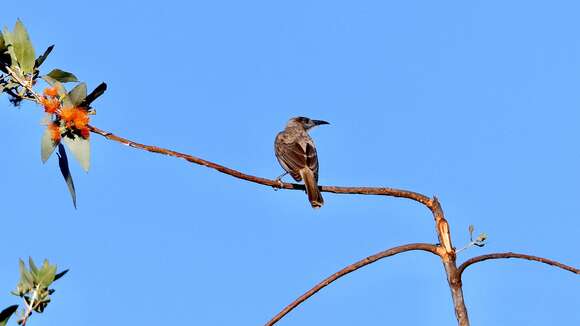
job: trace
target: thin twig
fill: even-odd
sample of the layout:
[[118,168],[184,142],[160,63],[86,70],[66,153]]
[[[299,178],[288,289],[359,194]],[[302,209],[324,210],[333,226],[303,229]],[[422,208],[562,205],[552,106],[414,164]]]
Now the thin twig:
[[456,254],[458,254],[463,251],[468,249],[474,246],[474,242],[472,241],[470,242],[466,245],[463,247],[459,249],[456,249]]
[[335,273],[322,281],[295,300],[281,311],[268,322],[265,326],[270,326],[274,324],[299,305],[306,300],[322,289],[338,279],[360,268],[384,258],[408,251],[419,250],[430,252],[438,256],[437,250],[437,246],[425,243],[415,243],[400,246],[389,249],[368,257],[350,265]]
[[477,256],[467,260],[459,266],[458,271],[461,275],[465,269],[471,265],[487,260],[498,259],[504,259],[515,258],[539,262],[566,270],[576,274],[580,274],[580,269],[575,268],[561,263],[553,260],[536,256],[529,255],[510,252],[506,252],[502,253],[495,253]]

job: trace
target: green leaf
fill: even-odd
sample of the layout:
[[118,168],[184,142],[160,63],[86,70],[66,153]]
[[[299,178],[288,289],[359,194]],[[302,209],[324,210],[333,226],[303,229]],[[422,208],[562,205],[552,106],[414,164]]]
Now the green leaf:
[[70,100],[73,106],[77,106],[86,98],[87,94],[87,89],[86,82],[85,84],[84,82],[77,85],[68,93],[68,97]]
[[68,95],[68,93],[66,89],[63,84],[57,81],[50,85],[56,87],[60,98],[62,99],[63,103],[63,107],[72,107],[73,105]]
[[32,288],[34,287],[34,280],[32,276],[28,270],[27,270],[23,260],[21,258],[19,261],[20,278],[20,282],[23,288],[24,292],[26,292]]
[[19,64],[23,73],[32,73],[34,68],[35,60],[35,56],[34,49],[29,37],[28,33],[26,29],[20,20],[17,20],[14,28],[12,41],[13,41],[14,50]]
[[[62,69],[53,69],[53,70],[49,72],[46,76],[50,77],[53,80],[65,83],[68,82],[78,82],[78,81],[77,77],[73,74],[69,72],[61,70]],[[53,84],[51,83],[49,82],[49,84]]]
[[46,83],[52,86],[53,85],[56,83],[57,83],[57,81],[51,77],[46,75],[45,75],[41,77]]
[[18,83],[10,82],[8,82],[5,86],[5,88],[10,89],[16,89],[19,85]]
[[42,286],[46,288],[53,282],[55,277],[56,271],[56,266],[52,265],[46,265],[48,266],[43,266],[43,267],[40,271],[39,276],[38,283]]
[[54,150],[59,143],[55,143],[52,139],[52,134],[49,128],[47,127],[45,131],[41,140],[41,159],[44,164],[52,154]]
[[472,238],[474,230],[474,226],[473,225],[469,225],[468,229],[470,237],[470,241],[473,241]]
[[65,88],[60,82],[56,81],[55,82],[51,84],[53,86],[57,88],[58,95],[62,98],[66,98],[67,94],[68,94],[66,89]]
[[21,259],[19,259],[19,270],[22,276],[23,271],[27,270],[26,269],[26,267],[24,261]]
[[44,53],[35,60],[35,68],[39,68],[44,62],[48,56],[52,51],[54,47],[54,45],[51,45],[46,49]]
[[74,208],[77,209],[76,202],[76,193],[74,183],[70,171],[67,157],[64,145],[60,144],[58,145],[59,151],[57,154],[59,161],[59,167],[67,186],[72,199]]
[[90,165],[90,144],[88,140],[78,136],[75,136],[74,140],[68,137],[64,137],[63,140],[69,149],[73,154],[85,172],[88,172]]
[[67,269],[61,272],[56,274],[54,278],[54,282],[55,281],[59,279],[65,275],[67,272],[68,274],[69,269]]
[[485,243],[488,237],[486,233],[482,233],[476,238],[475,242],[481,246],[485,245]]
[[8,324],[7,323],[9,319],[14,313],[18,308],[18,305],[12,305],[0,312],[0,326],[4,326]]
[[14,50],[13,41],[13,35],[5,26],[2,33],[3,35],[4,41],[11,59],[10,66],[14,67],[16,66],[18,62],[16,54]]
[[32,274],[37,276],[38,274],[38,269],[32,258],[29,255],[29,266],[32,273]]
[[90,104],[105,92],[107,88],[107,84],[103,82],[103,83],[100,84],[88,95],[86,97],[79,106],[85,108],[89,108]]
[[[6,49],[6,44],[2,44],[2,47],[0,47],[0,72],[7,74],[8,74],[8,70],[5,68],[11,65],[11,58],[7,48]],[[0,41],[4,42],[4,39],[2,35],[2,33],[0,33]]]
[[7,43],[5,42],[3,34],[0,31],[0,72],[2,72],[8,74],[6,67],[11,65],[11,58],[9,53],[8,52]]
[[49,273],[50,277],[50,283],[52,283],[53,282],[56,275],[57,267],[56,265],[50,265]]

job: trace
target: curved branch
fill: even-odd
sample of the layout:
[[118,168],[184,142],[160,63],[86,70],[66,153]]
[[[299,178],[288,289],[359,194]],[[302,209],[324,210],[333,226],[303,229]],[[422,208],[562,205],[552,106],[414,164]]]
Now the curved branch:
[[[131,147],[155,153],[162,154],[184,159],[189,162],[208,167],[216,170],[220,172],[237,178],[256,183],[277,188],[292,190],[305,190],[304,185],[293,183],[286,183],[246,174],[210,161],[205,160],[194,156],[163,148],[139,143],[118,136],[93,126],[88,126],[91,132],[98,134],[110,140],[118,142]],[[348,187],[326,186],[320,186],[321,191],[339,194],[381,195],[386,196],[399,197],[411,199],[420,203],[431,209],[432,205],[432,199],[417,192],[385,187]]]
[[575,268],[561,263],[550,259],[529,255],[525,254],[521,254],[510,252],[503,253],[495,253],[478,256],[472,258],[466,261],[459,266],[458,271],[460,276],[466,268],[473,264],[481,262],[486,260],[499,259],[504,259],[515,258],[528,260],[535,261],[556,267],[569,271],[576,274],[580,274],[580,269]]
[[368,257],[350,265],[335,273],[322,281],[295,300],[281,311],[268,322],[265,326],[270,326],[275,324],[287,314],[303,302],[328,285],[340,278],[360,268],[384,258],[408,251],[419,250],[430,252],[437,255],[437,248],[435,245],[424,243],[415,243],[400,246],[389,249]]
[[[427,248],[405,249],[401,251],[400,246],[367,258],[342,270],[325,280],[293,303],[275,317],[268,325],[271,325],[281,318],[296,306],[324,287],[338,278],[372,262],[399,252],[410,250],[427,250],[441,257],[447,276],[452,295],[456,316],[460,325],[469,325],[466,308],[461,287],[461,280],[457,271],[455,250],[452,245],[449,227],[440,204],[436,197],[430,198],[420,193],[399,189],[383,187],[353,187],[319,186],[320,191],[340,194],[378,195],[405,198],[413,200],[427,207],[431,212],[435,220],[440,246],[431,245]],[[278,180],[273,180],[246,174],[228,167],[187,154],[155,146],[141,144],[89,125],[91,132],[98,134],[110,140],[135,148],[155,153],[162,154],[184,159],[189,162],[208,167],[228,175],[251,182],[281,189],[296,190],[305,190],[304,185],[293,183],[285,183]]]

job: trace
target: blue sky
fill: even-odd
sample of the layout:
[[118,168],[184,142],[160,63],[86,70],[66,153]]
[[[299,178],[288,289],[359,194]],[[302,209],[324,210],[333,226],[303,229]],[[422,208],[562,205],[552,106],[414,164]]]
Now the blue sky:
[[[11,27],[18,17],[26,24],[38,53],[51,44],[57,46],[43,67],[71,70],[92,87],[105,80],[110,88],[95,104],[98,114],[92,118],[93,125],[134,140],[187,152],[254,175],[273,178],[282,172],[273,155],[273,139],[291,116],[303,115],[332,122],[313,131],[320,159],[320,183],[326,185],[371,185],[404,188],[439,197],[449,221],[455,246],[462,247],[468,240],[468,224],[489,234],[489,245],[460,253],[459,262],[484,252],[513,251],[549,257],[579,267],[578,238],[580,227],[578,212],[580,151],[578,147],[580,112],[580,5],[575,1],[396,1],[291,1],[165,1],[156,4],[105,0],[91,6],[77,1],[44,2],[0,12],[1,23]],[[72,271],[57,283],[53,301],[42,316],[32,316],[31,325],[260,325],[313,285],[348,264],[382,250],[405,243],[437,241],[430,213],[415,203],[399,199],[325,194],[326,205],[318,211],[311,210],[302,192],[280,191],[245,182],[184,161],[135,150],[92,135],[92,168],[87,175],[71,161],[80,206],[74,211],[54,158],[41,165],[39,151],[41,110],[29,103],[16,110],[3,97],[0,106],[3,185],[2,189],[3,249],[0,253],[0,306],[8,306],[18,299],[9,295],[16,283],[18,257],[46,258]],[[454,325],[455,319],[444,273],[437,257],[424,253],[408,253],[373,264],[332,284],[287,316],[279,325]],[[580,325],[580,279],[574,274],[525,261],[503,260],[472,266],[464,275],[464,293],[473,325]]]

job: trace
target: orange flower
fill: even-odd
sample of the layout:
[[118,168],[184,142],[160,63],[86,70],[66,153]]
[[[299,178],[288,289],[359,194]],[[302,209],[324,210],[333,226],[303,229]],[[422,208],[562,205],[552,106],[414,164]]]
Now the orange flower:
[[75,114],[75,108],[73,107],[66,107],[61,110],[60,116],[63,120],[67,122],[71,122],[74,118]]
[[45,88],[43,92],[44,94],[45,95],[51,97],[57,97],[58,95],[58,91],[56,87],[51,87],[49,88]]
[[82,137],[82,138],[87,139],[88,139],[90,135],[90,131],[88,127],[85,127],[80,129],[80,133]]
[[89,121],[88,112],[82,108],[74,107],[62,108],[60,115],[61,119],[65,121],[67,128],[75,128],[81,130],[86,127]]
[[73,121],[74,125],[77,129],[85,129],[89,121],[88,112],[83,109],[81,109],[77,108],[75,116]]
[[60,108],[60,104],[61,104],[59,100],[55,98],[42,98],[41,101],[41,103],[44,107],[45,112],[50,113],[54,113]]
[[60,128],[58,124],[56,123],[52,123],[48,125],[48,128],[51,134],[51,139],[56,143],[60,142],[61,138]]

